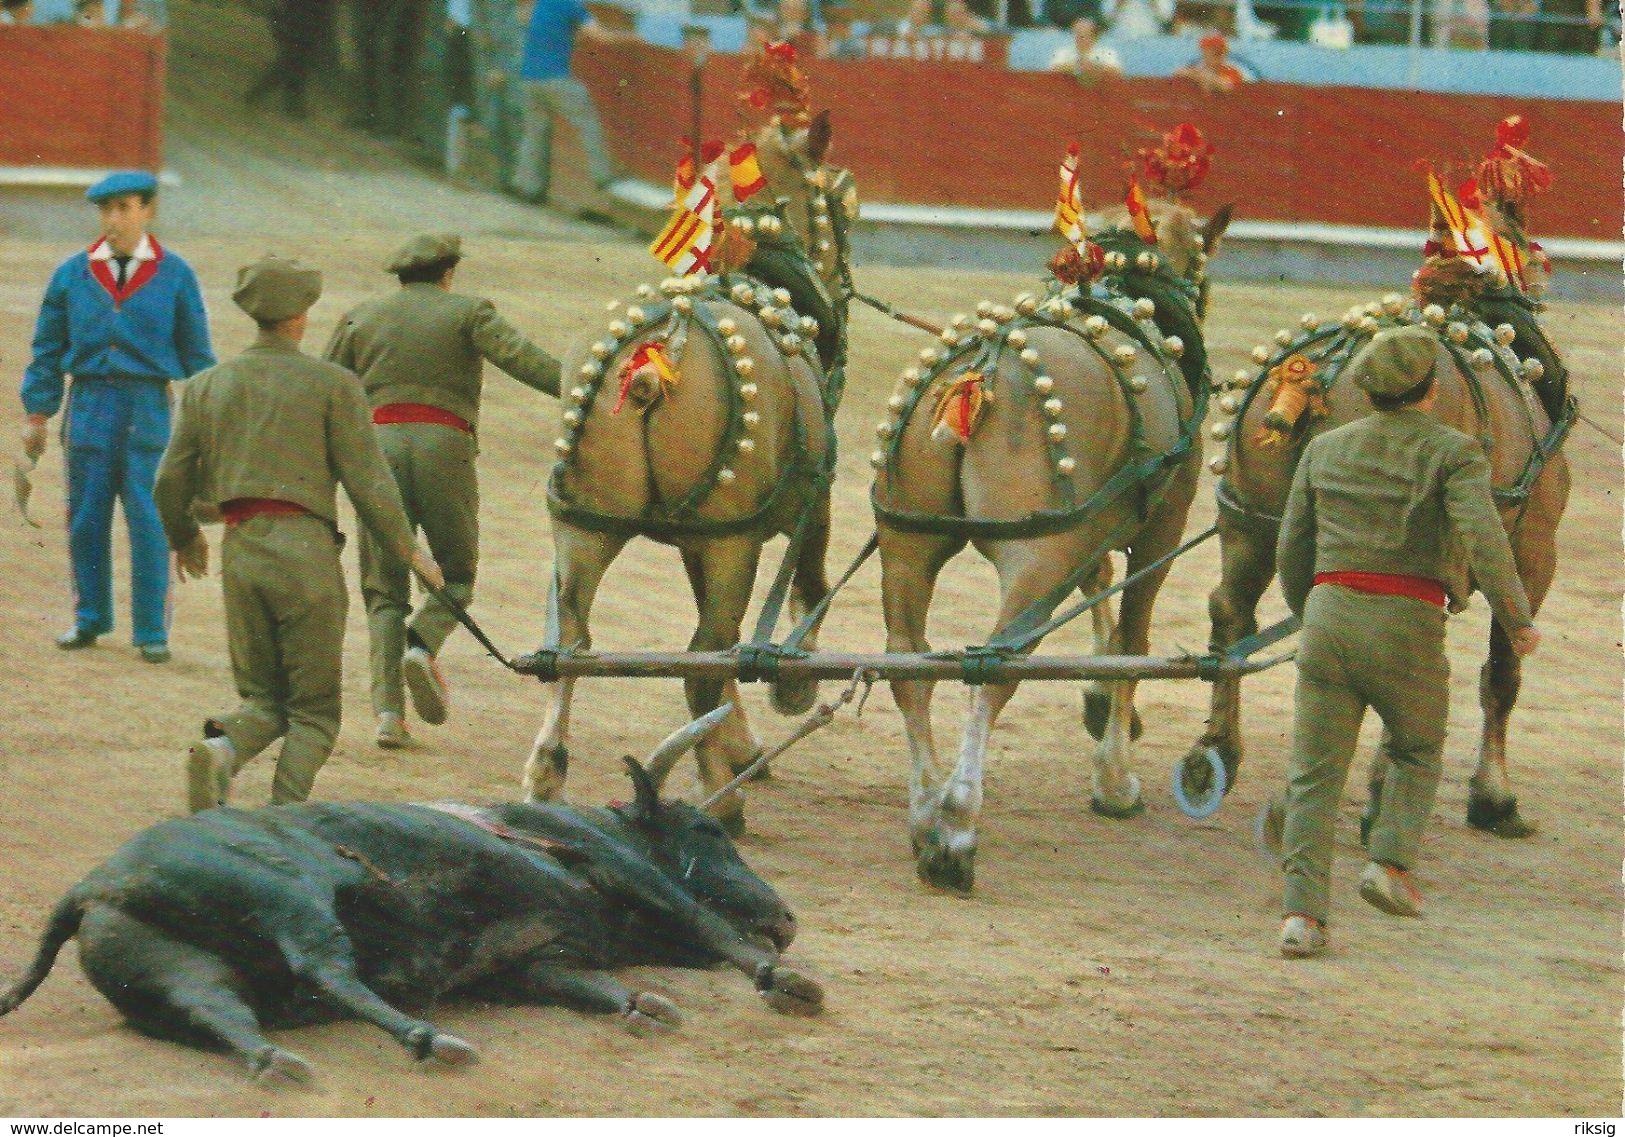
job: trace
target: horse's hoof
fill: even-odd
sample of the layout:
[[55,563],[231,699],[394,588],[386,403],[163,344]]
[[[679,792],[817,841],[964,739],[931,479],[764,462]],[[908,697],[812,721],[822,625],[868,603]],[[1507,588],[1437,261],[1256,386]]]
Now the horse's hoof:
[[[1084,723],[1089,734],[1097,741],[1104,737],[1110,710],[1110,697],[1106,692],[1085,692],[1084,699]],[[1137,741],[1141,736],[1144,727],[1139,713],[1136,708],[1131,714],[1130,731],[1130,740]]]
[[1209,746],[1190,754],[1173,769],[1172,790],[1177,807],[1187,816],[1193,819],[1204,819],[1217,811],[1223,801],[1228,785],[1224,763],[1216,748]]
[[460,1066],[478,1061],[478,1052],[471,1044],[450,1034],[436,1033],[430,1043],[428,1056],[442,1064],[450,1066]]
[[1133,775],[1128,776],[1129,792],[1125,799],[1109,799],[1101,797],[1098,792],[1091,798],[1091,808],[1094,813],[1113,819],[1128,819],[1139,815],[1145,808],[1139,780]]
[[811,710],[816,702],[819,690],[819,682],[812,680],[780,680],[771,684],[770,693],[770,702],[776,712],[782,715],[791,716],[805,714]]
[[1470,796],[1466,820],[1470,826],[1503,838],[1514,839],[1526,838],[1536,833],[1536,827],[1522,819],[1518,812],[1516,797],[1509,798],[1502,802],[1498,802],[1477,794]]
[[273,1046],[267,1046],[254,1059],[252,1064],[254,1080],[265,1087],[284,1084],[304,1085],[312,1079],[313,1072],[308,1063],[297,1055]]
[[662,996],[649,992],[640,992],[633,995],[623,1013],[622,1022],[625,1028],[634,1035],[640,1037],[671,1033],[679,1029],[682,1023],[682,1017],[676,1005]]
[[821,984],[815,979],[784,963],[776,963],[765,970],[758,980],[758,987],[763,998],[772,1009],[781,1013],[803,1016],[818,1015],[823,1010],[824,994]]
[[974,886],[974,868],[975,848],[974,841],[962,849],[952,849],[938,841],[932,840],[923,842],[916,841],[916,859],[917,875],[927,884],[940,889],[965,895],[971,894]]
[[[771,765],[764,763],[755,769],[748,780],[753,781],[764,781],[772,779]],[[730,768],[735,776],[739,775],[760,757],[761,751],[759,750],[748,761],[738,763],[730,762]]]

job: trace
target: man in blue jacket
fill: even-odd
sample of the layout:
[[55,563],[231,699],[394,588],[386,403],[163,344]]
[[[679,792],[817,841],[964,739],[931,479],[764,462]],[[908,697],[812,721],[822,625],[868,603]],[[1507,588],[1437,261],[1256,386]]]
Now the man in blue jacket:
[[577,131],[588,162],[588,172],[595,187],[602,190],[615,179],[614,167],[606,148],[600,119],[586,86],[571,73],[570,66],[577,33],[601,44],[636,38],[607,29],[594,18],[582,0],[536,0],[524,36],[519,76],[523,111],[523,128],[510,187],[522,198],[537,203],[546,201],[550,182],[552,117],[562,117]]
[[122,501],[131,548],[133,642],[148,663],[168,662],[168,548],[153,499],[155,472],[170,435],[170,384],[215,364],[198,281],[189,265],[147,232],[156,212],[157,180],[148,172],[126,171],[109,175],[86,192],[100,212],[102,237],[58,267],[47,287],[33,340],[33,359],[22,380],[23,453],[36,460],[46,448],[48,419],[64,405],[64,377],[72,375],[61,437],[66,451],[69,540],[75,598],[75,625],[55,641],[63,650],[87,647],[113,628],[110,545],[114,499]]

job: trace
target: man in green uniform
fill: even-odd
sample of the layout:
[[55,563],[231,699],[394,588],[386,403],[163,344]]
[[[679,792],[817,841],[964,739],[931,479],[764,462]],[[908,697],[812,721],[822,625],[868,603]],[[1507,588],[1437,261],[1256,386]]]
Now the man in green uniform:
[[1437,786],[1448,711],[1448,661],[1444,649],[1447,598],[1458,611],[1469,591],[1468,572],[1487,598],[1520,657],[1536,650],[1539,637],[1491,491],[1489,463],[1476,440],[1431,418],[1439,341],[1427,328],[1408,327],[1379,332],[1350,364],[1349,375],[1370,397],[1376,412],[1312,440],[1300,458],[1277,540],[1282,593],[1303,624],[1298,651],[1294,730],[1282,835],[1285,890],[1281,951],[1287,957],[1313,956],[1325,950],[1334,823],[1364,711],[1374,707],[1386,727],[1385,751],[1392,764],[1369,840],[1370,861],[1361,876],[1361,896],[1384,912],[1420,916],[1421,898],[1410,878]]
[[[464,607],[471,601],[478,557],[478,500],[475,434],[482,390],[482,360],[487,360],[526,385],[556,398],[559,394],[560,364],[498,315],[490,301],[450,292],[461,254],[460,237],[427,233],[411,239],[384,266],[402,283],[393,294],[358,306],[339,323],[325,357],[361,375],[380,442],[414,530],[420,529],[447,579],[446,596]],[[363,590],[368,609],[373,703],[380,747],[405,746],[403,678],[419,717],[431,725],[445,722],[450,694],[434,657],[458,622],[449,607],[430,597],[408,626],[411,601],[407,569],[382,552],[372,534],[364,532],[360,549]]]
[[208,543],[192,512],[195,502],[216,507],[228,528],[222,546],[222,573],[229,649],[241,706],[232,714],[209,719],[188,755],[188,800],[193,812],[225,803],[234,772],[280,737],[283,741],[273,782],[272,803],[303,802],[334,744],[341,720],[341,654],[347,599],[339,562],[340,536],[336,527],[336,485],[342,483],[365,529],[375,537],[379,555],[413,569],[434,588],[444,583],[431,557],[414,548],[411,530],[373,432],[360,386],[354,374],[299,352],[309,309],[321,293],[321,274],[292,261],[267,257],[240,270],[233,300],[259,324],[260,336],[242,355],[201,373],[184,388],[173,435],[157,473],[157,508],[183,580],[207,572]]

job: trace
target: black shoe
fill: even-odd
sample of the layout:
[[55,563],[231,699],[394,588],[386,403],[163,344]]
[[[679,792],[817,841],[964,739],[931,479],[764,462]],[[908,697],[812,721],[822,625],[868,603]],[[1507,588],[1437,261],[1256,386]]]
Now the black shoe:
[[155,664],[162,664],[170,662],[172,657],[170,651],[165,644],[145,644],[139,646],[139,653],[144,662]]
[[57,637],[55,641],[57,648],[64,650],[75,650],[94,646],[99,638],[99,634],[79,629],[73,629]]

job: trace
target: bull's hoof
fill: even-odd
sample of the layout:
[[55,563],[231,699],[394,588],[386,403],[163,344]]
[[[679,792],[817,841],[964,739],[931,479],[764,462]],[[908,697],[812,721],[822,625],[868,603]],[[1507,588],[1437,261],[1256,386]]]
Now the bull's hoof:
[[1145,808],[1139,780],[1133,775],[1128,776],[1129,792],[1124,798],[1116,799],[1102,797],[1098,792],[1091,798],[1091,808],[1094,813],[1113,819],[1128,819],[1139,815]]
[[817,980],[782,962],[766,966],[757,976],[757,987],[764,999],[772,1009],[781,1013],[804,1016],[816,1015],[822,1011],[824,1000],[823,988]]
[[[1097,741],[1104,737],[1110,710],[1110,696],[1103,692],[1087,692],[1084,697],[1084,723],[1089,734]],[[1137,709],[1132,711],[1130,726],[1130,741],[1136,741],[1141,737],[1143,726],[1141,718]]]
[[1186,816],[1199,820],[1210,816],[1218,810],[1228,788],[1228,784],[1224,763],[1216,748],[1204,747],[1189,754],[1173,769],[1172,790],[1177,806]]
[[438,1062],[450,1066],[460,1066],[478,1061],[478,1052],[471,1044],[450,1034],[436,1033],[430,1041],[428,1056]]
[[312,1080],[313,1072],[309,1064],[297,1055],[273,1046],[267,1046],[256,1055],[251,1063],[254,1080],[265,1087],[285,1084],[302,1085]]
[[934,836],[925,840],[915,839],[916,870],[921,880],[930,886],[964,895],[970,894],[974,886],[975,843],[973,838],[961,848],[952,848]]
[[816,680],[778,680],[771,685],[770,696],[770,703],[778,714],[789,716],[807,714],[815,704],[820,686]]
[[1537,832],[1534,825],[1523,820],[1519,814],[1515,797],[1498,802],[1484,796],[1474,794],[1469,799],[1467,821],[1470,826],[1503,838],[1514,839],[1526,838]]
[[633,1035],[643,1037],[674,1032],[682,1025],[682,1017],[676,1005],[662,996],[648,992],[639,992],[632,996],[622,1016],[622,1024]]

